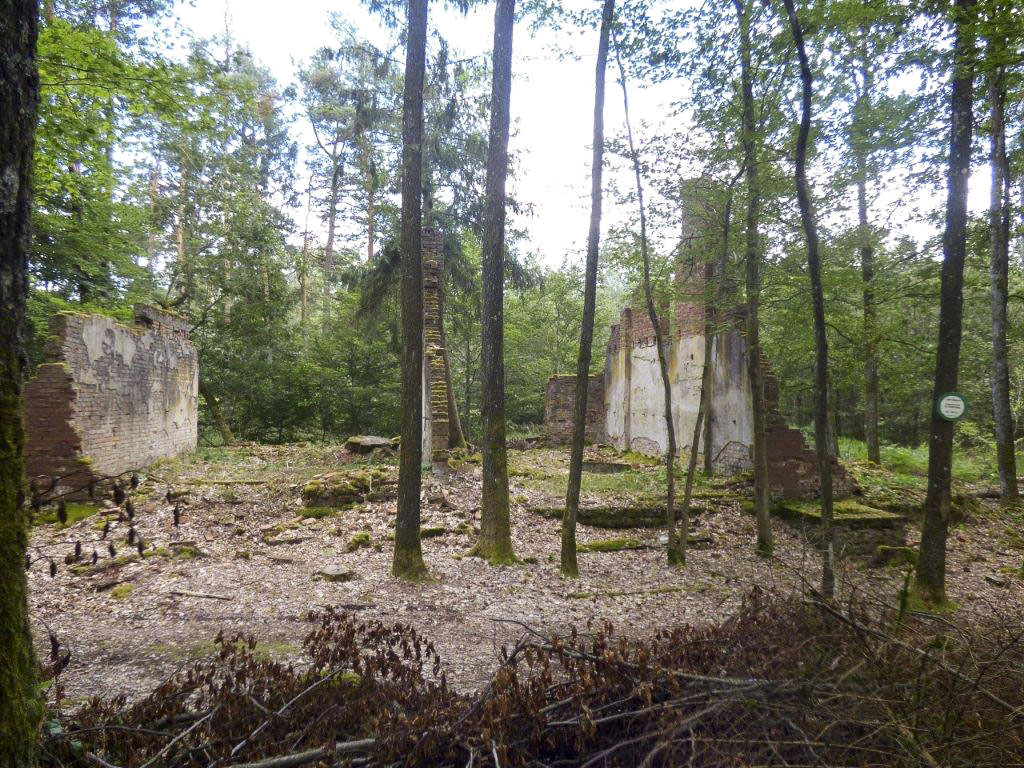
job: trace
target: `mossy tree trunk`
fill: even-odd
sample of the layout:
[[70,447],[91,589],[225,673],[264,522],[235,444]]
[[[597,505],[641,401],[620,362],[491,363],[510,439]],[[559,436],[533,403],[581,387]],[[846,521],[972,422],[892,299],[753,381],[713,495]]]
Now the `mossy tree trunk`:
[[562,524],[560,566],[562,574],[575,577],[579,574],[576,546],[576,521],[579,507],[590,365],[592,352],[594,318],[596,307],[596,288],[602,201],[602,170],[603,166],[605,77],[610,31],[614,14],[614,0],[604,0],[595,78],[595,102],[593,124],[591,209],[586,258],[583,314],[578,358],[573,419],[573,430],[566,501]]
[[945,567],[950,505],[953,424],[940,416],[935,405],[941,395],[956,390],[962,331],[963,294],[963,277],[968,225],[967,199],[973,128],[974,69],[975,53],[974,0],[956,0],[953,10],[953,22],[955,31],[950,98],[950,143],[947,178],[948,188],[941,274],[939,328],[930,427],[928,476],[922,535],[916,571],[916,588],[927,602],[940,603],[945,600]]
[[495,14],[492,67],[492,94],[482,252],[483,301],[482,306],[482,347],[483,369],[482,396],[482,471],[483,479],[480,532],[475,552],[495,564],[514,562],[510,525],[505,413],[505,377],[503,355],[503,309],[506,187],[510,109],[512,38],[514,22],[514,0],[497,0]]
[[815,406],[814,410],[815,444],[819,473],[823,551],[822,593],[828,600],[834,596],[835,586],[833,508],[831,467],[834,454],[834,429],[830,429],[830,418],[828,376],[828,351],[817,225],[806,174],[806,160],[810,129],[813,88],[813,77],[805,47],[802,26],[796,12],[793,0],[783,0],[799,62],[801,82],[801,115],[795,156],[795,181],[802,225],[805,234],[814,323],[815,351]]
[[208,384],[204,379],[200,378],[199,383],[199,391],[206,402],[211,416],[225,446],[229,446],[235,443],[235,439],[233,433],[228,422],[223,413],[219,401],[211,390]]
[[420,504],[422,449],[423,317],[421,236],[422,228],[423,94],[428,0],[410,0],[408,4],[408,27],[403,106],[401,241],[402,246],[401,317],[403,344],[402,367],[402,428],[395,540],[392,571],[397,578],[420,581],[428,576],[422,553],[420,535]]
[[27,360],[24,349],[28,254],[30,245],[32,196],[31,167],[39,94],[36,43],[39,8],[37,0],[12,0],[0,8],[0,180],[0,300],[0,764],[12,768],[33,766],[36,732],[43,710],[35,692],[35,663],[30,633],[24,565],[27,547],[28,517],[24,502],[24,436],[21,391]]
[[766,414],[764,379],[759,335],[760,267],[760,251],[758,227],[760,210],[760,192],[758,139],[756,135],[752,78],[750,23],[753,12],[753,0],[732,0],[739,20],[742,104],[742,139],[747,192],[745,264],[747,310],[746,325],[748,368],[752,394],[753,428],[754,502],[757,531],[756,551],[763,556],[770,556],[774,548],[769,512],[767,477]]

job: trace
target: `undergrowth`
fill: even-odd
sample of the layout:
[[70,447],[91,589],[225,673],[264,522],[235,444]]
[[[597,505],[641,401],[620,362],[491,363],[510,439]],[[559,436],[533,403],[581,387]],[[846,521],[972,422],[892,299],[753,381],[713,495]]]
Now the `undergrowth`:
[[950,623],[910,623],[851,604],[845,610],[804,597],[766,600],[755,590],[735,616],[715,625],[667,628],[644,640],[619,637],[607,623],[553,638],[526,628],[521,640],[508,649],[486,688],[473,695],[458,694],[447,685],[436,649],[410,627],[360,621],[332,610],[315,614],[300,663],[286,664],[257,655],[255,641],[236,635],[218,637],[219,654],[196,662],[132,705],[123,697],[90,701],[75,714],[56,717],[41,744],[45,766],[238,766],[257,759],[283,758],[267,765],[456,766],[730,766],[753,765],[960,766],[1018,764],[1023,751],[1024,657],[1019,617],[962,631]]

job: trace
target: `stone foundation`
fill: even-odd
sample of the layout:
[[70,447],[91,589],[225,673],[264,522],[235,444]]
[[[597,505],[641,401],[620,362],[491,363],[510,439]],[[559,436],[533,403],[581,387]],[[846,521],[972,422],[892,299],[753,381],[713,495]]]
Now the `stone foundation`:
[[25,454],[28,479],[43,493],[84,493],[90,482],[141,468],[158,459],[194,449],[197,441],[198,365],[196,349],[188,340],[185,319],[149,306],[135,306],[135,325],[129,328],[106,316],[61,312],[50,319],[47,363],[41,364],[24,389],[24,414],[27,436]]

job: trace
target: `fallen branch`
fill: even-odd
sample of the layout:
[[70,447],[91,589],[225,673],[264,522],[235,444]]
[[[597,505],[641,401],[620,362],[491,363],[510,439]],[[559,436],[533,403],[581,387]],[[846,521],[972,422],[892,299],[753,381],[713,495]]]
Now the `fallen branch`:
[[330,756],[360,754],[372,751],[376,739],[369,738],[359,740],[336,743],[332,749],[325,747],[309,750],[293,754],[267,758],[253,762],[234,764],[227,768],[292,768],[309,764],[326,758]]
[[229,596],[207,593],[194,592],[183,590],[169,590],[167,594],[178,596],[213,599],[225,601],[229,601],[233,600],[233,597]]

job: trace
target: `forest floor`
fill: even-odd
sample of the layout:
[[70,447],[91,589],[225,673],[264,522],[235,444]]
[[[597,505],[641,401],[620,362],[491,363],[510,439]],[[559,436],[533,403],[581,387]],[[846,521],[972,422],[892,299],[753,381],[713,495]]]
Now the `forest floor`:
[[[565,579],[557,569],[561,522],[538,512],[562,504],[567,474],[567,450],[537,448],[510,451],[512,534],[520,565],[495,568],[468,554],[479,522],[479,465],[467,461],[443,481],[425,475],[423,495],[423,551],[433,581],[419,584],[400,583],[390,576],[396,466],[393,458],[356,456],[340,446],[298,444],[205,449],[150,467],[133,495],[135,533],[145,541],[144,557],[126,542],[129,523],[113,505],[70,505],[67,524],[57,523],[51,511],[36,521],[31,539],[30,596],[35,635],[41,656],[49,653],[48,629],[73,653],[61,679],[69,704],[93,695],[143,695],[172,672],[215,651],[214,639],[220,630],[254,634],[260,651],[283,661],[299,658],[309,611],[332,607],[390,624],[408,623],[437,644],[449,682],[468,690],[486,681],[499,659],[501,646],[520,637],[524,624],[544,632],[563,632],[591,621],[611,621],[621,633],[643,635],[668,625],[720,619],[736,608],[755,585],[763,590],[792,591],[819,580],[820,557],[799,526],[774,518],[775,556],[769,561],[754,556],[754,519],[742,509],[743,491],[702,481],[698,486],[687,566],[677,570],[666,565],[660,528],[610,530],[580,525],[577,540],[598,550],[580,553],[580,579]],[[950,532],[948,593],[960,613],[1024,605],[1023,547],[1021,515],[999,510],[979,486],[964,489],[967,517]],[[593,467],[584,475],[583,504],[588,507],[645,508],[662,492],[664,469],[641,457],[588,448]],[[869,567],[858,559],[843,561],[843,585],[897,604],[906,566]],[[918,478],[895,480],[859,464],[852,469],[867,502],[911,508],[922,486]],[[354,490],[360,499],[335,506],[307,506],[302,495],[332,487]],[[82,543],[82,562],[64,563],[78,541]],[[904,541],[915,545],[920,531],[910,524]]]

